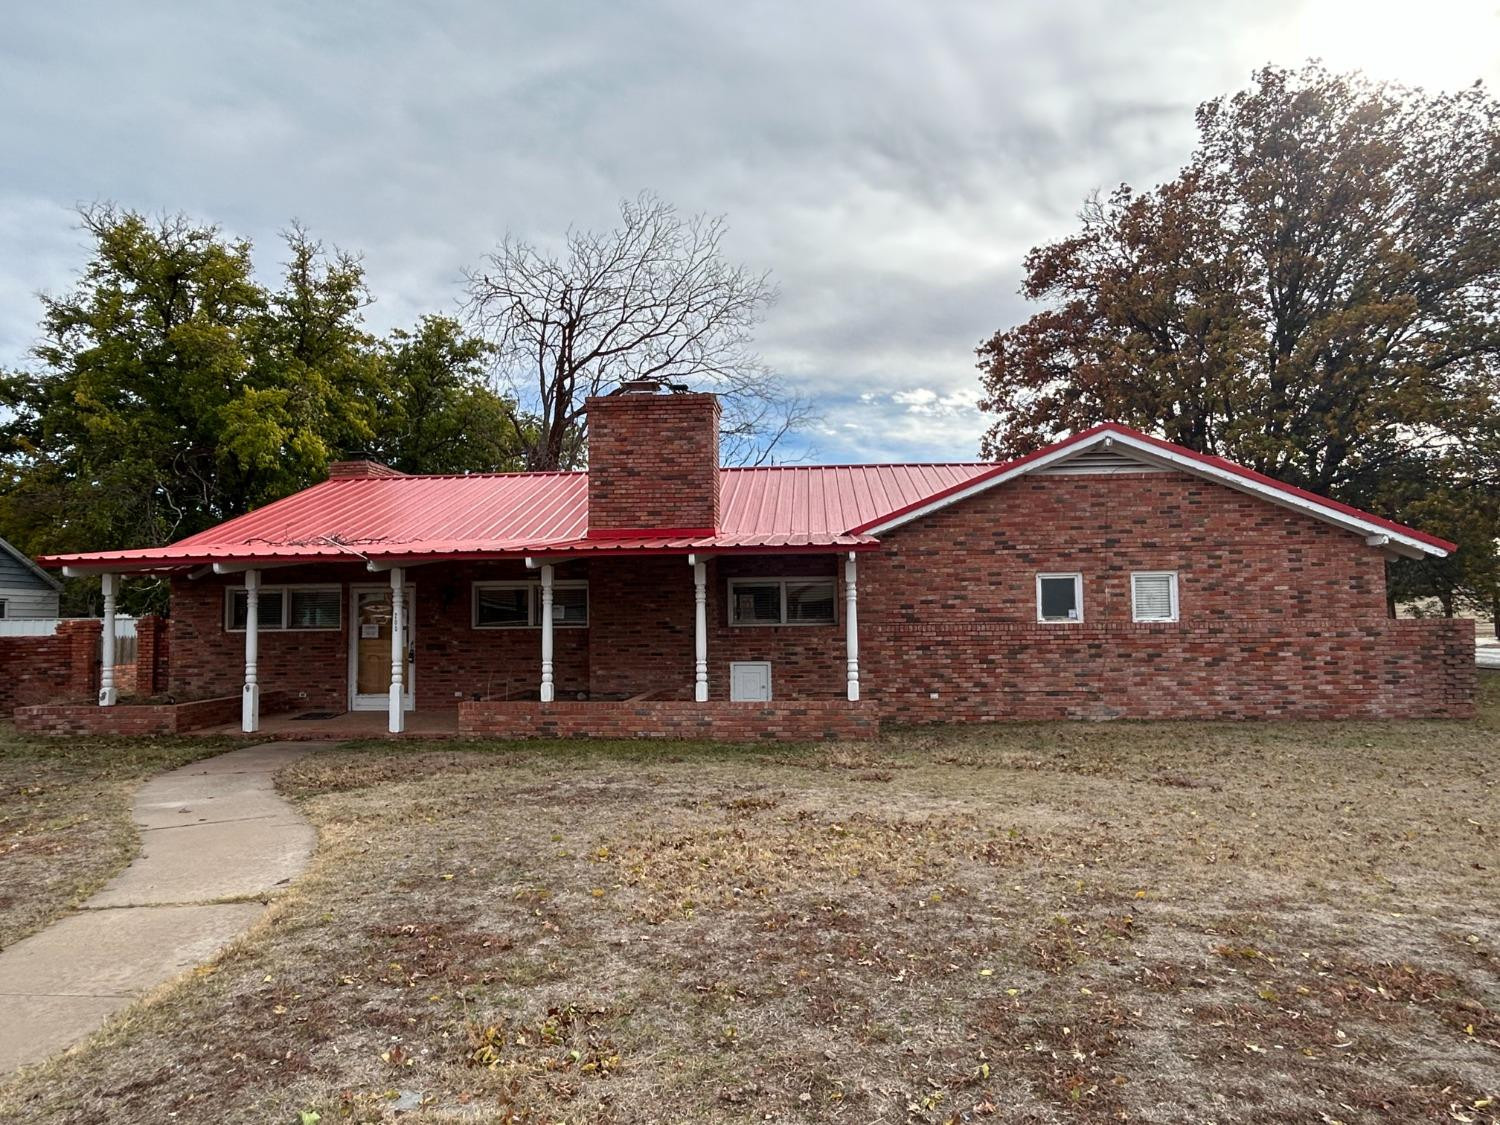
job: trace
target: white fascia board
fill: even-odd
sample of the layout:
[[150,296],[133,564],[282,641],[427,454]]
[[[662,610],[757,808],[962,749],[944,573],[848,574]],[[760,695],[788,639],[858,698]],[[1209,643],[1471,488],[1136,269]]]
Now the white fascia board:
[[1144,460],[1206,479],[1277,505],[1302,513],[1370,539],[1381,538],[1388,550],[1413,558],[1429,555],[1445,558],[1447,551],[1389,528],[1288,493],[1279,488],[1182,455],[1122,433],[1105,431],[1078,442],[1062,446],[1043,456],[988,478],[868,529],[865,533],[877,536],[950,505],[1098,445],[1118,444]]

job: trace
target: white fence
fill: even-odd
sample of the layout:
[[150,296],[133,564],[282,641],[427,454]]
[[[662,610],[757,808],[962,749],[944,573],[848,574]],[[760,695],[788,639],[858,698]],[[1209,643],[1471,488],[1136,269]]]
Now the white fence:
[[[56,618],[17,618],[13,619],[0,619],[0,636],[54,636],[61,622],[72,619]],[[133,617],[117,616],[115,620],[116,661],[119,665],[135,662],[137,649],[137,622]]]

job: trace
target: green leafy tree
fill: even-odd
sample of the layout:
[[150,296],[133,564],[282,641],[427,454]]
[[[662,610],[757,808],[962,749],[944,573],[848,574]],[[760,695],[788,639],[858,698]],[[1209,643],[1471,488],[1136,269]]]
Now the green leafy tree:
[[[286,256],[279,284],[268,288],[253,277],[250,243],[179,215],[156,218],[102,204],[81,212],[94,249],[77,285],[66,294],[45,297],[35,367],[0,377],[0,402],[11,414],[0,430],[0,533],[31,553],[154,546],[195,532],[322,479],[331,459],[388,448],[400,467],[413,471],[449,471],[506,465],[505,442],[515,439],[501,400],[479,380],[482,345],[460,336],[449,321],[435,320],[383,344],[364,330],[363,311],[371,300],[358,258],[325,248],[296,225],[284,235]],[[127,591],[126,606],[160,605],[165,595],[158,584],[140,583]],[[91,584],[77,582],[67,595],[70,610],[89,608]]]
[[1019,454],[1102,420],[1120,420],[1205,452],[1227,456],[1275,477],[1463,539],[1464,550],[1451,564],[1408,568],[1396,584],[1407,594],[1446,595],[1434,583],[1446,572],[1459,599],[1495,568],[1496,408],[1500,398],[1500,105],[1480,87],[1436,96],[1311,67],[1263,69],[1249,90],[1205,103],[1197,112],[1200,144],[1178,178],[1144,195],[1126,187],[1087,203],[1079,232],[1028,254],[1023,294],[1047,306],[1020,325],[997,333],[979,348],[984,409],[997,416],[982,445],[991,457]]
[[481,340],[465,334],[456,319],[439,316],[424,317],[414,331],[395,330],[381,345],[385,387],[371,453],[387,464],[405,472],[452,473],[518,470],[522,467],[522,443],[507,405],[488,385],[488,366],[493,349]]

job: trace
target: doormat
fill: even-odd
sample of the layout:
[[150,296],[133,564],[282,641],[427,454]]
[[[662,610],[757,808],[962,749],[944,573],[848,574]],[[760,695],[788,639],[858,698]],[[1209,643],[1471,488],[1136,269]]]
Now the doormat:
[[345,712],[325,711],[310,711],[293,716],[292,721],[317,720],[325,720],[335,718],[341,716]]

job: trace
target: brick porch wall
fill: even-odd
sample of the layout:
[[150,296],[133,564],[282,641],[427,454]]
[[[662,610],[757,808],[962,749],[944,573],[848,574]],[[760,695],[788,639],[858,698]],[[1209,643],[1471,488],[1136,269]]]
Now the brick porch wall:
[[9,714],[19,707],[61,700],[82,701],[93,699],[98,691],[101,621],[88,619],[62,620],[52,636],[0,636],[0,714]]
[[[102,707],[89,703],[59,703],[34,705],[17,709],[14,718],[17,729],[28,733],[81,736],[86,735],[153,736],[177,734],[235,723],[241,718],[242,696],[236,694],[175,704],[160,703],[130,704]],[[261,696],[262,715],[290,709],[292,701],[285,692],[268,692]]]

